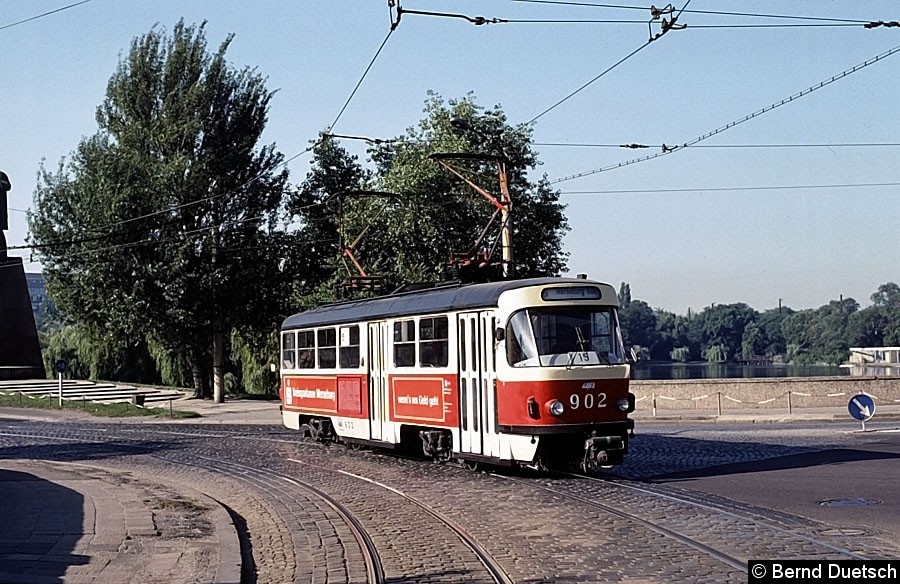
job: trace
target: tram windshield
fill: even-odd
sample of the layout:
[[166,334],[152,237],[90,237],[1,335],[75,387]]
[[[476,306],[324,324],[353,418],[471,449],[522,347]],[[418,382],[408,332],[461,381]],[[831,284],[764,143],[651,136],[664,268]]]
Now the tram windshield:
[[513,313],[506,328],[507,356],[509,364],[515,367],[540,367],[598,365],[620,364],[624,362],[624,350],[615,310],[610,307],[556,307],[550,308],[531,308]]

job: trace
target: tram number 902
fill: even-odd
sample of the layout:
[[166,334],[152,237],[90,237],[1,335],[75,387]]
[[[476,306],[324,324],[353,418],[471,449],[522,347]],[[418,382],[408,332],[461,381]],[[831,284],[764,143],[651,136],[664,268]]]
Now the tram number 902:
[[603,408],[607,407],[606,398],[607,397],[605,393],[599,393],[595,394],[591,393],[586,393],[583,395],[575,394],[571,394],[569,399],[570,407],[574,410],[581,408],[587,409],[598,408]]

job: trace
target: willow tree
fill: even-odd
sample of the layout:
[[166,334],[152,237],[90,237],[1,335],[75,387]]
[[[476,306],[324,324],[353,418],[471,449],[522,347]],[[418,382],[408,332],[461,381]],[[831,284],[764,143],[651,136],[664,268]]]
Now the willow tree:
[[155,28],[135,40],[108,83],[105,100],[97,109],[98,132],[80,142],[74,152],[53,172],[42,169],[35,197],[35,210],[30,219],[32,237],[40,252],[51,295],[71,321],[90,323],[121,342],[149,341],[169,353],[174,363],[183,355],[189,360],[198,396],[207,394],[211,368],[216,400],[222,402],[226,332],[276,321],[281,310],[281,279],[287,277],[276,269],[284,242],[276,222],[288,175],[278,169],[284,158],[273,145],[259,146],[272,94],[254,68],[236,69],[225,60],[231,35],[213,53],[208,50],[203,26],[186,26],[182,20],[169,35]]

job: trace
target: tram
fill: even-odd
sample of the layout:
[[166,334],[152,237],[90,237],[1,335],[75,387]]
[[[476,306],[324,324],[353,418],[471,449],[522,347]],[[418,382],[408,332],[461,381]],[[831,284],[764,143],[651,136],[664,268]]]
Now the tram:
[[281,409],[284,425],[319,440],[388,448],[415,447],[437,461],[457,460],[469,466],[485,463],[546,469],[577,463],[586,471],[620,464],[627,452],[635,400],[629,391],[630,359],[626,357],[617,315],[617,294],[611,285],[580,278],[538,278],[463,285],[437,285],[431,288],[327,305],[287,317],[280,328]]

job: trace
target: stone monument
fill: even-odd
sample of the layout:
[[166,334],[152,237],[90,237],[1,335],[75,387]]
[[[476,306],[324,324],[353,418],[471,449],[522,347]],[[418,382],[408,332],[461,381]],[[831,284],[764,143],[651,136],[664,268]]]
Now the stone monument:
[[7,201],[7,194],[11,187],[11,182],[6,174],[0,170],[0,379],[41,379],[46,378],[35,322],[31,307],[22,258],[8,256],[6,239],[4,232],[9,229]]

